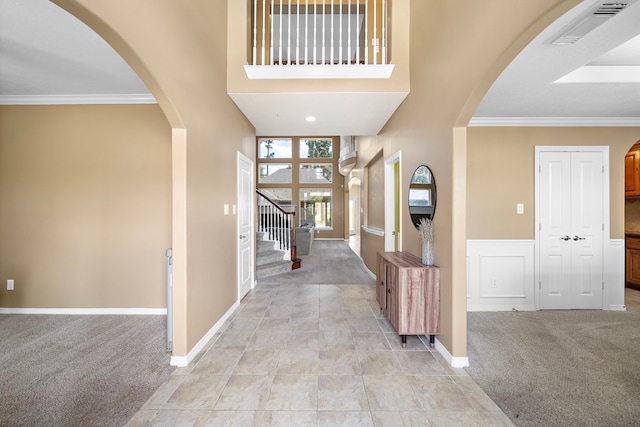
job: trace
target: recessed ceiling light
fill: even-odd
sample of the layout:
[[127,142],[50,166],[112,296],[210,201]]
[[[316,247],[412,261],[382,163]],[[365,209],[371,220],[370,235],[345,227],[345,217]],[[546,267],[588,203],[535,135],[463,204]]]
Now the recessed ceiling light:
[[316,117],[314,116],[309,116],[305,117],[305,119],[307,122],[314,122],[316,121]]

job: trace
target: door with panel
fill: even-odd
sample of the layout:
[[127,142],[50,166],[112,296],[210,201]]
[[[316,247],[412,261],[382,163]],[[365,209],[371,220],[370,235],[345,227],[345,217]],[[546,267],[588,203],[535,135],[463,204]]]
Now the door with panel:
[[539,213],[538,231],[539,235],[539,305],[541,309],[601,309],[603,297],[604,185],[604,154],[600,151],[540,151],[538,159]]
[[254,214],[255,194],[253,175],[254,166],[252,161],[240,153],[238,153],[237,172],[237,196],[238,200],[237,225],[238,240],[237,253],[238,264],[237,268],[238,282],[238,300],[240,300],[252,289],[254,273],[253,269],[254,263],[254,222],[253,218]]

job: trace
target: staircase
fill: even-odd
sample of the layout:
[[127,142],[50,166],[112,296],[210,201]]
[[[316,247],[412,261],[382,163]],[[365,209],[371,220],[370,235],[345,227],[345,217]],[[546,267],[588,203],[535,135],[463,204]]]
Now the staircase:
[[297,256],[296,245],[295,210],[286,211],[263,193],[256,191],[258,216],[256,240],[256,278],[258,279],[278,274],[300,268],[302,262]]
[[256,235],[256,278],[259,279],[287,272],[292,271],[292,265],[291,261],[287,259],[288,252],[277,248],[278,242],[274,240],[268,240],[265,232],[258,232]]

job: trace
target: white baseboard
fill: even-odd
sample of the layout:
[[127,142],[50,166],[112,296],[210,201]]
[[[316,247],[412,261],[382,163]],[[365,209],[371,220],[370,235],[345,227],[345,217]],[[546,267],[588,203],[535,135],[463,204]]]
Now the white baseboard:
[[468,357],[453,357],[450,353],[442,343],[435,337],[435,348],[452,367],[456,368],[460,368],[469,367],[469,361]]
[[167,315],[167,308],[0,308],[0,314],[44,314],[67,315]]
[[197,356],[224,324],[226,321],[240,305],[240,304],[237,300],[229,309],[212,327],[189,352],[186,356],[171,356],[170,365],[180,367],[186,367]]
[[518,306],[516,305],[507,307],[502,305],[472,305],[468,304],[467,309],[468,312],[480,312],[485,311],[489,312],[504,311],[537,311],[534,305],[526,305]]
[[608,310],[613,311],[627,311],[626,306],[627,305],[609,305],[609,306]]
[[365,269],[368,274],[374,279],[377,279],[376,273],[375,275],[373,272],[371,272],[365,265]]

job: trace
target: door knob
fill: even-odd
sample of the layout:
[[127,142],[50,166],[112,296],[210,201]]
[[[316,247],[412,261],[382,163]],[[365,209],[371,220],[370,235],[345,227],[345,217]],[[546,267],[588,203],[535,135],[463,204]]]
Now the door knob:
[[587,238],[576,236],[578,235],[574,235],[573,240],[576,241],[580,240],[584,240]]
[[247,238],[243,235],[239,235],[241,236],[238,238],[242,239]]
[[[564,240],[567,241],[571,239],[571,237],[567,235],[564,236],[559,238],[560,240]],[[574,238],[574,240],[578,240],[576,239]]]

